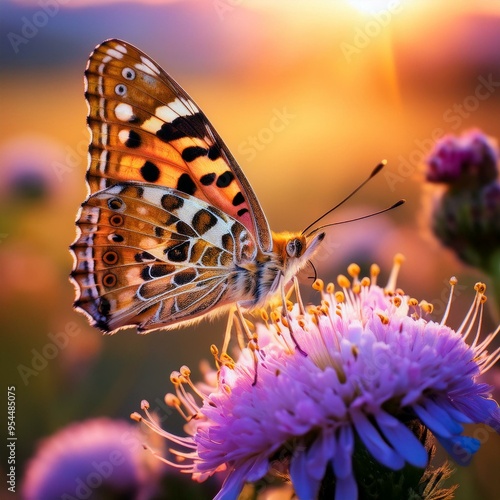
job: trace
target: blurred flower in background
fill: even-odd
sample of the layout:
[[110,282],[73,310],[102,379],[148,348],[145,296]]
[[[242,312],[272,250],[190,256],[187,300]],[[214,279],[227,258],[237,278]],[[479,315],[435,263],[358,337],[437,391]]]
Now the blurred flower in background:
[[72,424],[40,442],[34,457],[28,462],[22,486],[22,499],[27,500],[45,500],[63,498],[87,498],[109,500],[115,499],[146,500],[151,498],[158,487],[161,472],[163,468],[162,463],[144,450],[142,444],[144,436],[137,427],[123,421],[100,418]]
[[339,290],[318,280],[314,287],[321,292],[321,305],[309,307],[306,313],[297,302],[282,319],[281,310],[272,310],[257,327],[258,347],[244,349],[236,362],[213,351],[220,368],[217,388],[210,390],[206,384],[203,391],[193,385],[187,366],[171,376],[177,393],[168,395],[165,400],[185,417],[187,437],[181,437],[160,428],[149,415],[147,401],[142,406],[147,418],[135,413],[132,418],[144,422],[166,439],[172,457],[164,461],[201,482],[219,470],[227,471],[227,477],[216,499],[237,499],[246,482],[262,481],[269,473],[288,473],[297,497],[303,500],[318,498],[354,499],[368,495],[374,498],[404,498],[411,492],[427,491],[426,499],[452,493],[439,490],[439,479],[449,473],[444,469],[424,471],[433,452],[425,434],[430,431],[458,464],[468,465],[481,444],[478,439],[463,435],[463,423],[484,423],[500,433],[500,409],[491,396],[491,387],[478,381],[478,377],[489,370],[500,357],[499,351],[488,354],[487,349],[500,329],[480,341],[485,286],[478,282],[474,300],[457,332],[446,325],[456,279],[450,279],[451,291],[447,309],[439,323],[424,318],[433,310],[429,303],[411,298],[395,286],[402,257],[397,255],[387,286],[377,286],[378,266],[372,266],[370,277],[360,278],[360,268],[354,264],[347,268],[352,280],[341,274],[338,278]]
[[427,182],[444,185],[444,189],[437,190],[433,200],[432,217],[432,229],[441,243],[453,250],[462,261],[483,271],[492,282],[497,306],[497,314],[500,313],[500,183],[498,177],[498,151],[496,142],[479,130],[471,130],[459,136],[447,135],[437,143],[427,160]]

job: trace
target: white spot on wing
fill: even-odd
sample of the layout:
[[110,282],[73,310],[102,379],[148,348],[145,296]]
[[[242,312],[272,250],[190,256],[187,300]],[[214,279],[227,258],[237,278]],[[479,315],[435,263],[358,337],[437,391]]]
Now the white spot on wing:
[[118,137],[121,143],[123,144],[127,143],[126,142],[129,138],[129,130],[122,130],[118,133]]
[[143,129],[154,134],[159,130],[160,130],[164,122],[157,117],[156,116],[152,116],[151,118],[143,122],[141,126]]
[[126,54],[127,52],[127,51],[126,47],[120,44],[116,44],[115,48],[117,48],[115,49]]
[[156,116],[163,120],[167,122],[171,122],[177,118],[181,116],[182,117],[189,116],[199,111],[199,110],[194,103],[183,98],[178,97],[172,102],[167,105],[156,108],[155,112]]
[[108,153],[107,150],[103,150],[100,155],[99,160],[99,166],[98,168],[100,173],[105,173],[106,169],[107,161],[107,157]]
[[[108,55],[117,59],[121,59],[123,58],[123,54],[121,51],[110,48],[110,49],[106,50]],[[104,61],[104,58],[103,61],[106,62],[108,61]]]
[[155,73],[158,75],[160,75],[160,71],[158,67],[150,60],[147,58],[143,56],[141,56],[141,59],[144,64],[148,67]]
[[122,121],[129,121],[134,115],[132,106],[126,103],[121,103],[116,106],[114,111],[117,118]]

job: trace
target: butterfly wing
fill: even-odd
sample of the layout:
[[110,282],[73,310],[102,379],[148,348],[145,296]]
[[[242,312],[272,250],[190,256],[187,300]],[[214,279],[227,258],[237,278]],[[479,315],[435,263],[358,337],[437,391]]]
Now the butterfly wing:
[[144,53],[126,42],[118,40],[108,40],[97,46],[90,57],[86,71],[86,97],[89,108],[88,124],[91,131],[90,160],[87,179],[91,194],[123,181],[143,182],[173,188],[202,200],[219,209],[241,223],[250,231],[261,250],[265,252],[272,250],[272,237],[266,218],[250,185],[230,152],[200,109],[175,81]]
[[240,222],[205,202],[174,189],[154,185],[131,183],[119,183],[94,194],[83,204],[78,221],[79,235],[72,247],[75,258],[75,268],[71,276],[80,293],[74,306],[87,315],[93,325],[106,332],[111,332],[126,326],[137,325],[139,331],[163,328],[193,321],[213,309],[228,305],[239,299],[231,294],[238,270],[235,264],[254,258],[255,244],[252,236]]

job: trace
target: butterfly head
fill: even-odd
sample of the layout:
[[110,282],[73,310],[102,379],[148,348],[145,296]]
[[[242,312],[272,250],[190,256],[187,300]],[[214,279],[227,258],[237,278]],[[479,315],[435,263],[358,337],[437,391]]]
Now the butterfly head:
[[284,233],[273,233],[273,251],[278,257],[283,267],[283,273],[285,277],[285,282],[289,281],[295,274],[299,272],[318,249],[321,242],[325,238],[325,233],[320,233],[309,236],[297,233],[282,232]]

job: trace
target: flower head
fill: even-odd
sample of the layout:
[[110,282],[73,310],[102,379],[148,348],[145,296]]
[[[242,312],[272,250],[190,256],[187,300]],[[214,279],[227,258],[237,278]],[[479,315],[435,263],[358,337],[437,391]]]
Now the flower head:
[[[259,349],[243,349],[237,362],[221,365],[217,386],[211,392],[201,393],[194,386],[185,367],[173,377],[177,395],[167,395],[167,401],[186,412],[188,437],[179,437],[157,428],[177,449],[174,453],[181,462],[166,461],[201,480],[221,469],[227,470],[226,480],[217,498],[232,499],[237,497],[245,482],[254,482],[264,477],[276,465],[287,468],[297,495],[300,499],[315,499],[326,474],[334,475],[336,499],[355,499],[358,491],[353,458],[360,446],[378,463],[390,470],[400,470],[407,464],[424,469],[428,461],[428,451],[412,431],[419,422],[432,432],[458,462],[466,465],[478,447],[479,441],[462,435],[463,423],[484,422],[500,432],[500,413],[497,403],[489,397],[489,386],[477,382],[476,378],[493,364],[499,353],[488,355],[486,349],[498,331],[479,342],[479,328],[474,332],[484,301],[484,285],[477,284],[475,300],[461,327],[456,332],[446,325],[446,314],[440,323],[423,318],[432,309],[429,303],[411,298],[395,287],[397,270],[401,261],[398,256],[388,285],[384,288],[377,285],[378,266],[372,266],[370,278],[359,278],[360,270],[355,264],[349,267],[350,278],[339,276],[339,290],[318,280],[315,285],[322,295],[321,303],[304,311],[297,303],[283,316],[274,310],[257,329]],[[192,394],[200,395],[202,403],[197,404]]]
[[127,498],[148,499],[156,487],[160,471],[159,462],[151,460],[151,456],[144,453],[142,442],[144,438],[137,428],[126,422],[100,418],[72,424],[68,426],[41,442],[35,455],[28,463],[22,486],[23,497],[27,500],[42,500],[60,498]]
[[426,175],[428,181],[441,183],[470,185],[471,183],[477,185],[484,185],[496,179],[498,174],[497,162],[498,156],[495,144],[479,130],[471,130],[458,137],[447,135],[438,142],[429,157]]

